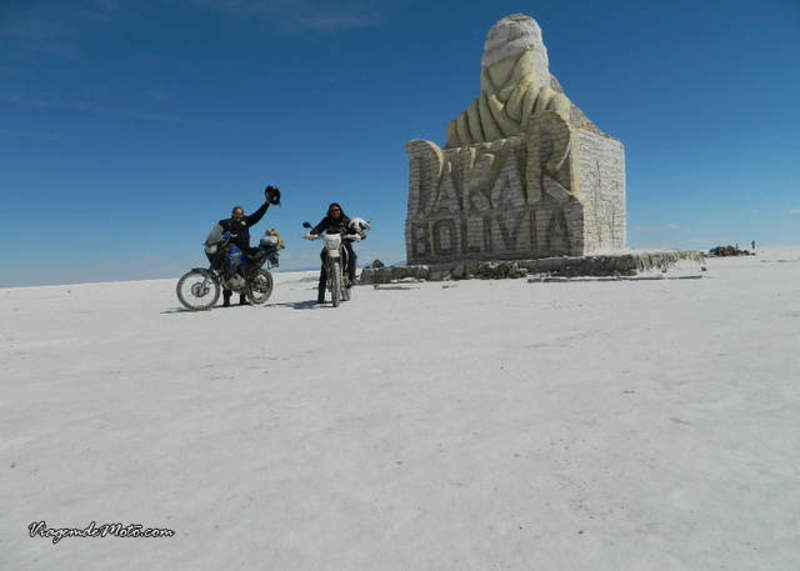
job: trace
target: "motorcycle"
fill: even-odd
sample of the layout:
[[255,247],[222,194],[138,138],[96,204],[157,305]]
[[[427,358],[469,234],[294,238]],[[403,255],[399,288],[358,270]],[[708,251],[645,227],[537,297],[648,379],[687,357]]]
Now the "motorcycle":
[[257,253],[247,257],[233,242],[229,232],[225,232],[218,242],[204,245],[210,264],[209,268],[193,268],[179,279],[176,289],[178,299],[185,308],[195,311],[208,309],[218,302],[221,287],[240,294],[244,293],[251,304],[256,305],[264,304],[272,294],[274,283],[269,269],[278,266],[278,246],[280,238],[268,230],[266,235],[261,239]]
[[[327,280],[326,286],[331,295],[333,307],[338,307],[341,301],[349,301],[351,297],[351,285],[348,274],[344,271],[348,266],[348,252],[343,240],[359,241],[363,238],[357,232],[343,235],[336,233],[327,233],[323,236],[307,234],[303,238],[310,240],[324,240],[324,261]],[[310,230],[313,226],[308,222],[304,222],[303,227]]]

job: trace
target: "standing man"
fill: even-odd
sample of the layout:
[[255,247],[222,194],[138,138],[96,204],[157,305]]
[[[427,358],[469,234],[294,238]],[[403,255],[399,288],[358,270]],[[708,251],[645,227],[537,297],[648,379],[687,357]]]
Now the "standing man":
[[[220,233],[229,232],[231,236],[231,240],[246,256],[250,257],[259,254],[259,248],[250,246],[250,235],[249,228],[259,222],[265,214],[270,204],[280,204],[280,192],[277,187],[270,185],[265,188],[265,202],[256,211],[249,215],[245,215],[242,206],[233,206],[231,218],[221,220],[217,223],[221,229]],[[223,289],[223,307],[229,307],[232,290]],[[240,294],[239,305],[248,305],[244,294]]]

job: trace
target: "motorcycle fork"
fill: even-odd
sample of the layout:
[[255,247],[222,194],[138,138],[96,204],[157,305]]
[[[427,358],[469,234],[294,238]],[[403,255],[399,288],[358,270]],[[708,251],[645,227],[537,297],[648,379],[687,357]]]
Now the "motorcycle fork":
[[210,273],[205,273],[203,281],[201,285],[201,291],[206,292],[210,282],[213,282],[212,274],[209,272]]

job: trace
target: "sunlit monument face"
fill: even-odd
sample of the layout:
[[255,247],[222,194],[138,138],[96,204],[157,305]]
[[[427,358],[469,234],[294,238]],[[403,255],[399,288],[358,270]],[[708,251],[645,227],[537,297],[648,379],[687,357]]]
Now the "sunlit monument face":
[[519,65],[523,76],[542,84],[549,83],[548,57],[546,48],[543,43],[541,30],[538,25],[533,19],[523,15],[512,15],[501,20],[489,31],[484,47],[484,52],[481,63],[483,69],[489,71],[490,76],[495,85],[504,85],[510,72],[515,65]]
[[551,79],[548,67],[548,57],[539,26],[532,18],[522,15],[512,15],[500,20],[488,33],[481,62],[480,95],[459,118],[448,125],[446,147],[454,147],[490,141],[519,134],[525,132],[533,115],[544,110],[549,110],[568,115],[571,106],[568,98],[551,87]]

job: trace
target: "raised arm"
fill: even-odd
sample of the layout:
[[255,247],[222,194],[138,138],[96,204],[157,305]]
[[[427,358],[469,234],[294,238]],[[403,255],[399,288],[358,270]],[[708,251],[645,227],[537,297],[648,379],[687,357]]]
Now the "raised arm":
[[245,221],[248,227],[253,226],[259,222],[266,212],[269,206],[269,202],[265,202],[258,210],[253,213],[249,215],[245,216]]

